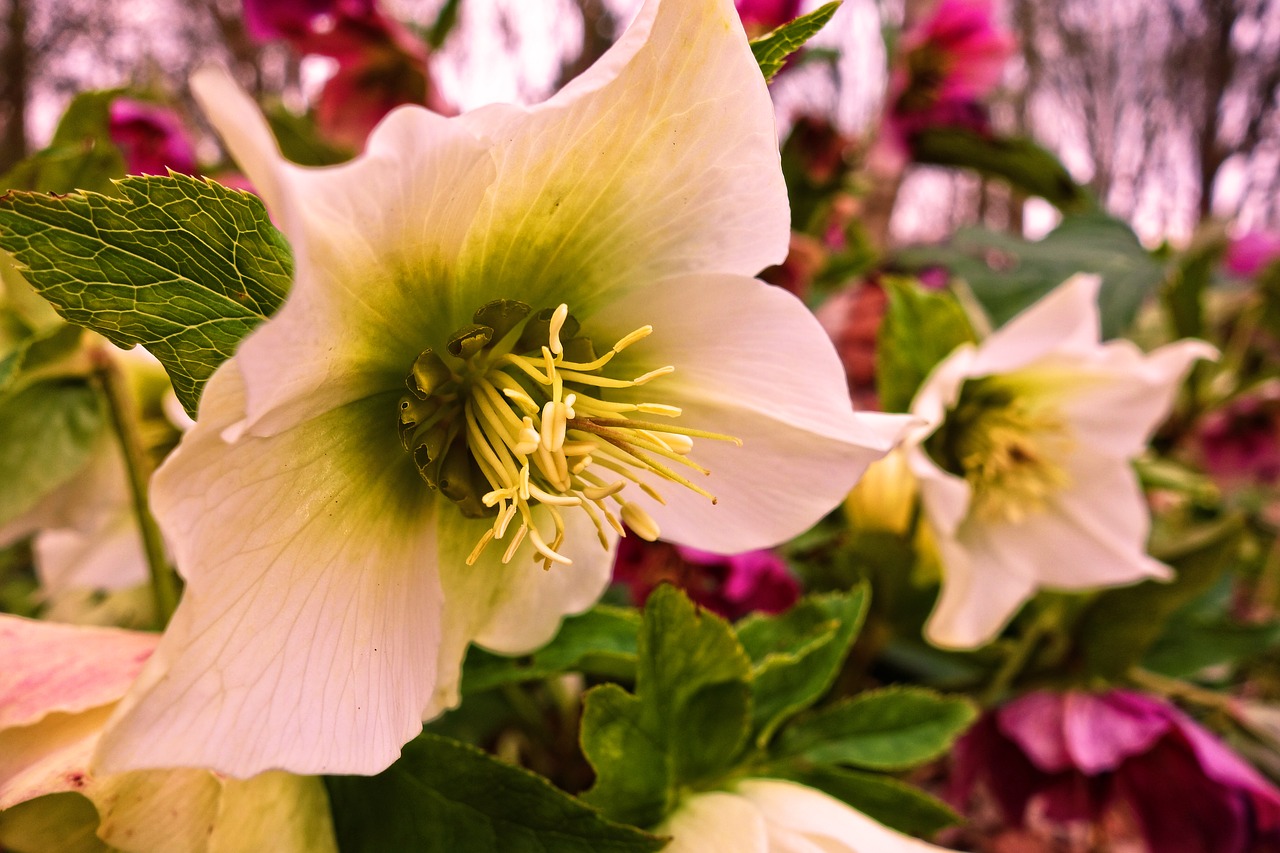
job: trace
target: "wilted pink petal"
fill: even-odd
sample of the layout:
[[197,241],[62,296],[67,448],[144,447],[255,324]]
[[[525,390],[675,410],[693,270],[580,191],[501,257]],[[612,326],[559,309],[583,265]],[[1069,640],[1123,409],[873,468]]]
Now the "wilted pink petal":
[[174,111],[164,106],[123,98],[116,98],[109,107],[109,133],[112,140],[121,151],[125,160],[127,174],[167,175],[167,169],[186,174],[197,174],[198,168],[194,147],[184,127]]
[[1272,263],[1280,259],[1280,234],[1260,231],[1251,231],[1229,242],[1223,262],[1224,267],[1234,275],[1248,278],[1256,275]]

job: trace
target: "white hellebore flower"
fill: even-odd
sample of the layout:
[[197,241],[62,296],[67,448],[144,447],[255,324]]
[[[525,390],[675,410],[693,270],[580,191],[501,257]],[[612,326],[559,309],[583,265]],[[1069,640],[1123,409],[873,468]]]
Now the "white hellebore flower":
[[192,81],[197,96],[292,245],[297,269],[291,295],[207,383],[196,425],[155,477],[154,508],[188,585],[159,649],[113,721],[98,757],[106,769],[197,764],[240,776],[275,767],[306,773],[374,773],[387,766],[427,719],[457,702],[461,660],[470,641],[500,653],[526,653],[551,639],[563,616],[592,606],[605,587],[622,520],[638,533],[725,553],[760,548],[797,534],[837,504],[864,467],[898,440],[907,419],[853,414],[838,358],[801,302],[748,276],[787,253],[788,212],[769,97],[730,0],[649,1],[617,45],[559,94],[537,107],[493,106],[450,120],[413,106],[396,110],[374,131],[362,156],[343,166],[311,170],[283,161],[253,103],[221,73],[207,70]]
[[672,836],[665,853],[922,853],[943,849],[892,830],[825,793],[793,782],[773,779],[745,779],[728,791],[693,794],[655,833]]
[[273,770],[246,780],[228,780],[198,769],[146,770],[102,777],[89,769],[90,757],[111,712],[157,644],[159,635],[115,629],[70,626],[0,615],[0,744],[0,847],[29,853],[119,850],[128,853],[255,853],[262,850],[326,853],[337,849],[323,781]]
[[907,442],[911,468],[919,478],[924,512],[937,540],[943,571],[941,596],[925,628],[928,639],[941,646],[968,648],[988,643],[1039,588],[1068,590],[1129,584],[1148,578],[1169,578],[1170,569],[1145,554],[1150,516],[1131,463],[1169,411],[1184,374],[1196,359],[1214,357],[1217,351],[1201,341],[1181,341],[1145,354],[1129,341],[1100,342],[1097,276],[1074,276],[977,345],[960,346],[933,370],[915,397],[910,410],[926,422]]

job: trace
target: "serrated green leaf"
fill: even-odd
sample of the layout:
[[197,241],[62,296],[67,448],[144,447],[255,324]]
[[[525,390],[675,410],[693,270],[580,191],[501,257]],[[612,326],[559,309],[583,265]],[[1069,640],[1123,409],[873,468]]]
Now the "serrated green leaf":
[[888,302],[877,340],[877,390],[883,411],[906,413],[915,394],[932,369],[958,346],[976,339],[963,309],[953,295],[943,292],[935,293],[905,282],[886,280]]
[[826,4],[811,12],[798,18],[751,42],[752,52],[766,80],[771,80],[783,66],[788,56],[798,50],[828,22],[838,9],[842,0],[836,0]]
[[193,417],[204,382],[254,327],[277,308],[291,284],[292,260],[286,242],[270,223],[260,201],[254,195],[195,178],[175,175],[168,177],[128,177],[116,183],[120,198],[88,193],[57,197],[30,193],[10,193],[0,198],[0,248],[12,253],[25,268],[25,277],[68,321],[97,331],[121,347],[142,344],[166,366],[179,399]]
[[765,746],[778,726],[822,697],[832,685],[861,627],[867,608],[867,588],[861,587],[848,592],[807,597],[786,613],[776,616],[756,615],[742,621],[738,627],[738,637],[752,661],[752,729],[757,746]]
[[801,757],[816,764],[845,764],[879,770],[902,770],[935,758],[945,752],[976,718],[977,708],[967,698],[944,696],[933,691],[916,687],[891,687],[863,693],[827,707],[804,719],[793,723],[782,731],[774,751],[776,755]]
[[1209,589],[1234,559],[1244,529],[1240,517],[1230,516],[1217,521],[1181,532],[1177,541],[1163,545],[1153,542],[1152,554],[1175,569],[1175,578],[1169,582],[1145,581],[1133,586],[1103,592],[1081,618],[1077,631],[1089,673],[1108,679],[1120,678],[1142,660],[1164,630],[1166,622],[1174,613]]
[[1164,281],[1165,269],[1147,251],[1127,224],[1099,213],[1066,216],[1056,229],[1039,242],[1029,242],[1017,237],[980,228],[960,229],[944,246],[916,247],[901,251],[895,258],[910,269],[942,265],[966,281],[995,326],[1000,326],[1077,272],[1097,273],[1103,278],[1099,300],[1103,334],[1107,339],[1119,335],[1130,326],[1142,302]]
[[476,748],[425,732],[405,747],[402,757],[385,772],[373,777],[331,777],[327,779],[336,833],[343,853],[410,851],[421,853],[546,853],[553,850],[568,853],[639,853],[661,849],[663,841],[630,827],[613,824],[536,774],[498,760]]
[[33,508],[47,494],[67,482],[86,464],[106,423],[99,394],[83,381],[51,382],[34,384],[0,401],[0,480],[4,485],[0,492],[0,525],[7,523]]
[[490,653],[478,648],[469,651],[464,665],[462,691],[464,696],[501,685],[545,678],[567,672],[579,672],[617,680],[634,681],[641,620],[639,612],[628,608],[599,605],[586,613],[566,619],[556,637],[546,646],[529,656],[513,658]]
[[1057,157],[1030,139],[1022,137],[992,137],[968,129],[939,127],[923,130],[911,138],[912,158],[919,163],[972,169],[982,174],[1007,181],[1018,190],[1043,198],[1063,210],[1080,211],[1096,206],[1088,192],[1075,181]]
[[641,826],[655,825],[675,806],[679,788],[709,779],[729,768],[746,741],[750,716],[750,663],[727,622],[693,604],[676,588],[662,585],[649,598],[643,615],[634,698],[612,685],[594,690],[586,695],[580,745],[596,773],[596,784],[583,798],[612,818]]
[[776,768],[769,774],[812,787],[840,800],[879,822],[903,832],[927,838],[944,828],[961,822],[961,816],[940,800],[908,784],[891,777],[867,772],[831,767],[794,766]]

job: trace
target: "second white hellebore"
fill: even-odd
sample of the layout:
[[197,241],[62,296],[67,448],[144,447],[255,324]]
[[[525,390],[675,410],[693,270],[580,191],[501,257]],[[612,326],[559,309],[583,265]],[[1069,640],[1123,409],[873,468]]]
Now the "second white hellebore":
[[156,477],[153,504],[188,586],[164,639],[109,727],[97,757],[105,770],[192,764],[243,777],[273,767],[304,773],[375,773],[390,764],[426,719],[457,702],[461,661],[471,641],[500,653],[526,653],[550,640],[563,616],[589,608],[605,588],[621,521],[638,533],[723,553],[759,548],[794,536],[836,505],[865,466],[896,443],[906,419],[853,413],[838,358],[817,323],[798,300],[749,277],[787,254],[789,217],[770,101],[731,0],[649,0],[619,42],[591,69],[536,108],[495,105],[450,120],[414,106],[394,111],[374,132],[362,157],[339,167],[309,170],[284,161],[254,105],[222,72],[204,71],[192,82],[196,95],[292,245],[296,268],[292,294],[207,383],[196,425]]
[[1130,584],[1144,579],[1170,577],[1170,568],[1146,555],[1150,513],[1131,463],[1169,412],[1184,375],[1196,359],[1216,357],[1216,349],[1201,341],[1180,341],[1145,354],[1128,340],[1101,342],[1097,301],[1099,278],[1083,275],[1071,278],[976,346],[962,345],[935,368],[916,395],[910,410],[925,421],[907,441],[908,462],[920,481],[922,508],[937,540],[943,571],[941,596],[926,626],[926,636],[937,645],[970,649],[992,640],[1025,602],[1040,589],[1072,590]]

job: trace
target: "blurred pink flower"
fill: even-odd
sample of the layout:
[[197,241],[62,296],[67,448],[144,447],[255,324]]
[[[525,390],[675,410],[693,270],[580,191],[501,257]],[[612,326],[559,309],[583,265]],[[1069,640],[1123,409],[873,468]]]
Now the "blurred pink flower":
[[326,82],[316,105],[316,121],[322,132],[333,140],[359,151],[370,131],[389,111],[403,104],[419,104],[446,115],[455,111],[437,90],[429,73],[427,46],[404,25],[384,14],[374,0],[244,0],[245,24],[252,37],[261,41],[286,40],[298,55],[322,55],[337,61],[338,71]]
[[167,175],[167,169],[193,175],[199,173],[193,143],[175,112],[164,106],[121,97],[112,101],[109,110],[108,131],[111,139],[124,155],[127,174]]
[[749,37],[754,38],[769,32],[791,21],[800,14],[801,0],[735,0],[735,5]]
[[756,550],[733,555],[719,555],[687,547],[645,542],[635,535],[621,539],[614,567],[613,580],[628,587],[634,604],[639,607],[660,583],[669,582],[685,591],[694,602],[730,620],[735,620],[754,612],[773,614],[786,611],[799,599],[800,584],[780,556],[769,550]]
[[1099,694],[1034,692],[989,713],[955,746],[954,792],[957,802],[966,803],[979,784],[991,794],[1007,822],[1021,826],[1031,810],[1040,810],[1049,822],[1098,821],[1115,807],[1127,808],[1153,853],[1240,853],[1256,849],[1256,841],[1280,839],[1280,791],[1213,735],[1164,700],[1132,691],[1113,690]]
[[890,78],[883,143],[901,158],[907,157],[912,137],[925,129],[937,127],[960,127],[983,131],[988,127],[985,107],[979,102],[998,85],[1004,65],[1017,46],[1012,35],[995,24],[993,0],[941,0],[930,15],[903,33]]
[[1218,481],[1227,487],[1251,484],[1264,485],[1280,483],[1280,383],[1270,382],[1234,400],[1226,406],[1206,415],[1200,420],[1193,437],[1195,452],[1205,470]]
[[1227,271],[1235,275],[1246,278],[1253,277],[1272,264],[1280,259],[1280,233],[1250,231],[1234,239],[1229,243],[1223,262]]

